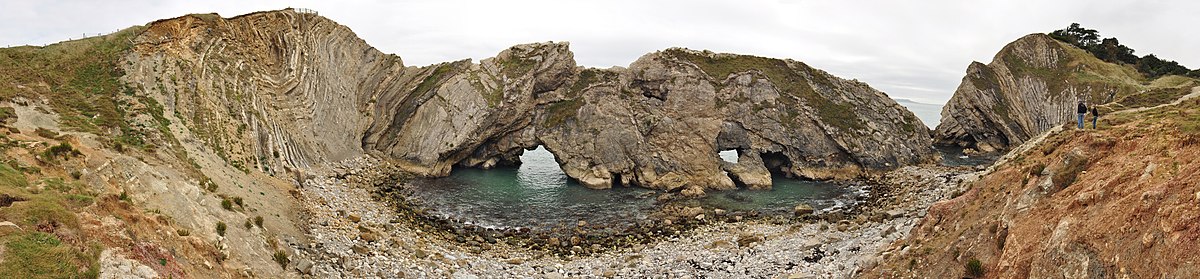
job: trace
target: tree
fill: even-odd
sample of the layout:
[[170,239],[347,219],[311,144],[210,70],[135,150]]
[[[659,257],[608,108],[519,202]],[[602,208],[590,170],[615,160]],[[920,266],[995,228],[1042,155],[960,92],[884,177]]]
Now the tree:
[[1149,54],[1139,59],[1137,66],[1138,71],[1143,73],[1152,78],[1156,78],[1165,75],[1184,75],[1189,73],[1189,70],[1185,67],[1174,61],[1160,59],[1153,54]]
[[1135,50],[1120,43],[1116,37],[1101,39],[1097,30],[1084,28],[1077,23],[1072,23],[1068,28],[1052,31],[1048,35],[1055,39],[1075,46],[1085,50],[1100,60],[1112,63],[1128,64],[1133,66],[1142,74],[1152,79],[1166,75],[1187,75],[1193,77],[1200,78],[1200,70],[1191,71],[1187,68],[1174,61],[1160,59],[1152,54],[1147,55],[1140,58],[1133,54]]
[[1049,34],[1053,38],[1069,43],[1078,47],[1086,49],[1091,46],[1096,45],[1100,43],[1100,36],[1097,30],[1082,28],[1079,23],[1073,23],[1067,28],[1054,31]]
[[1087,50],[1101,60],[1112,62],[1119,62],[1127,64],[1136,64],[1139,58],[1133,54],[1135,49],[1132,49],[1119,43],[1118,39],[1114,38],[1104,38],[1100,44],[1089,47]]

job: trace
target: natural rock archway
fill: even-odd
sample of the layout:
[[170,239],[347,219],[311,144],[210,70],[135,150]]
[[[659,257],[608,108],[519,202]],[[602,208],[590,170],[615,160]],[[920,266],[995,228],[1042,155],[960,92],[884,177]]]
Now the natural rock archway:
[[[701,194],[705,190],[735,188],[732,176],[750,188],[770,187],[770,171],[817,179],[848,179],[875,171],[934,160],[930,137],[920,120],[888,97],[861,82],[841,79],[797,61],[672,48],[643,56],[626,68],[596,69],[577,66],[566,42],[517,45],[478,63],[466,60],[421,67],[406,67],[399,57],[378,52],[347,29],[319,16],[286,10],[251,14],[228,19],[205,15],[193,15],[151,23],[122,63],[127,81],[165,105],[167,111],[189,120],[187,128],[203,131],[204,138],[230,161],[260,169],[319,168],[321,164],[367,153],[391,159],[410,172],[430,176],[446,176],[455,165],[485,167],[515,162],[522,150],[542,145],[555,154],[567,174],[590,188],[607,188],[616,183]],[[738,164],[724,164],[713,154],[724,149],[741,150]],[[163,76],[179,77],[183,82],[163,80]]]

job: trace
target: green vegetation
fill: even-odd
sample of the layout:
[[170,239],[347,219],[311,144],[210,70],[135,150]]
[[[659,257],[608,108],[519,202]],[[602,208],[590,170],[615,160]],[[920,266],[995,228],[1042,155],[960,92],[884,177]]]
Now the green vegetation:
[[0,123],[2,123],[6,122],[10,119],[15,119],[17,115],[16,116],[15,109],[12,107],[0,107]]
[[984,276],[985,270],[980,260],[973,258],[972,257],[965,265],[966,272],[966,276],[970,278],[980,278]]
[[215,229],[217,234],[220,236],[224,236],[227,228],[225,223],[220,221],[218,222],[217,223]]
[[579,110],[585,103],[584,101],[579,98],[574,98],[576,99],[564,100],[547,105],[546,110],[546,117],[543,124],[544,127],[553,127],[563,123],[570,119],[573,119],[577,114]]
[[281,268],[286,268],[287,265],[290,261],[286,252],[282,251],[276,251],[273,256],[274,261],[278,263],[279,264]]
[[499,64],[501,67],[501,72],[506,76],[510,78],[521,76],[526,74],[537,66],[537,61],[523,57],[518,57],[514,55],[505,59],[498,59]]
[[[849,131],[863,130],[867,125],[854,113],[855,109],[849,105],[828,99],[816,91],[812,84],[832,85],[829,75],[803,65],[798,69],[791,66],[787,61],[747,55],[724,55],[712,56],[702,55],[680,49],[667,49],[663,54],[679,59],[692,62],[717,82],[722,81],[732,74],[755,71],[764,75],[781,90],[784,97],[778,99],[785,105],[784,109],[788,111],[785,122],[794,123],[793,119],[798,115],[801,104],[813,107],[821,121],[837,128]],[[799,97],[799,102],[795,99],[790,96]]]
[[1191,87],[1178,87],[1174,88],[1155,88],[1149,89],[1141,93],[1129,95],[1115,102],[1125,108],[1149,107],[1161,104],[1169,103],[1191,92]]
[[67,142],[62,142],[59,144],[51,147],[42,152],[40,156],[41,159],[50,162],[57,160],[59,158],[67,158],[80,155],[80,152]]
[[264,221],[263,217],[259,216],[255,216],[257,217],[254,217],[254,223],[257,227],[262,228],[263,226]]
[[[125,111],[116,97],[119,93],[131,91],[117,79],[123,75],[117,62],[122,54],[131,47],[132,37],[137,35],[144,28],[134,27],[109,35],[64,42],[42,47],[28,46],[0,49],[0,86],[0,99],[8,100],[19,95],[40,100],[43,94],[60,118],[62,125],[78,130],[103,135],[112,130],[118,141],[134,141],[139,135],[131,128]],[[135,142],[123,142],[127,145],[141,146]],[[122,133],[135,133],[127,135]]]
[[[13,236],[5,237],[5,258],[0,264],[0,274],[4,274],[10,278],[96,278],[99,274],[99,267],[97,260],[99,251],[86,252],[64,244],[55,235],[41,232],[34,231]],[[87,267],[81,270],[80,266]]]
[[[1054,31],[1048,34],[1053,38],[1086,50],[1097,58],[1107,62],[1131,65],[1135,65],[1138,71],[1151,79],[1166,75],[1186,75],[1199,74],[1200,72],[1192,71],[1176,62],[1168,60],[1163,60],[1151,53],[1140,58],[1133,54],[1135,50],[1121,44],[1116,37],[1101,39],[1097,30],[1084,28],[1077,23],[1072,23],[1069,27]],[[1200,78],[1200,75],[1193,75],[1193,77]]]
[[1064,166],[1055,172],[1052,178],[1053,185],[1055,186],[1055,191],[1064,189],[1074,183],[1081,172],[1086,169],[1088,158],[1081,156],[1077,156],[1073,154],[1068,154]]
[[616,74],[611,72],[592,68],[588,68],[579,72],[578,76],[574,83],[570,86],[567,92],[568,97],[574,97],[579,96],[580,93],[589,86],[596,83],[610,80],[616,78]]
[[46,185],[46,190],[34,191],[25,175],[5,161],[0,166],[0,197],[12,203],[0,208],[0,219],[13,222],[25,230],[0,237],[0,245],[4,245],[5,260],[0,261],[0,274],[13,278],[94,278],[99,274],[97,261],[100,248],[88,240],[65,243],[55,235],[74,235],[79,233],[80,227],[79,221],[73,212],[84,206],[90,205],[95,196],[73,183],[67,183],[58,178],[44,179],[39,182]]
[[232,203],[230,199],[226,198],[222,198],[221,202],[220,203],[222,208],[226,210],[232,211]]

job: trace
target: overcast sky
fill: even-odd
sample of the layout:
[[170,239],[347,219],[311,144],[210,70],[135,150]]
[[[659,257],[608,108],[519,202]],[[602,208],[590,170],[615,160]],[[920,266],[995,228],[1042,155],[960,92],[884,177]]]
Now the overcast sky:
[[0,46],[49,43],[118,29],[190,13],[216,12],[226,17],[257,11],[297,7],[309,8],[352,29],[376,49],[401,56],[407,65],[417,66],[466,58],[483,59],[515,44],[548,41],[569,41],[579,65],[598,67],[626,66],[643,54],[674,46],[799,60],[844,78],[862,80],[894,97],[939,104],[949,99],[971,61],[988,62],[1002,46],[1024,35],[1052,31],[1076,21],[1108,37],[1115,36],[1142,55],[1152,53],[1194,69],[1200,66],[1200,38],[1196,19],[1200,14],[1200,1],[961,1],[907,1],[901,0],[855,1],[812,0],[808,1],[752,0],[726,1],[434,1],[96,1],[68,0],[34,1],[0,0]]

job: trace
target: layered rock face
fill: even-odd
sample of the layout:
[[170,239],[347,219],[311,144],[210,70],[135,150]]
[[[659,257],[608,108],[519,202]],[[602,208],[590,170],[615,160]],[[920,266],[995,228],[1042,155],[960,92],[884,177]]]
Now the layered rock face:
[[[318,16],[285,10],[222,19],[214,15],[193,15],[152,23],[123,61],[127,81],[162,103],[168,119],[181,121],[236,166],[270,172],[286,169],[311,170],[329,162],[369,153],[393,160],[409,171],[428,176],[447,176],[454,166],[487,168],[518,163],[521,151],[542,145],[555,154],[566,174],[595,189],[627,184],[699,195],[706,189],[729,189],[740,183],[753,188],[770,187],[771,171],[817,179],[841,179],[933,160],[931,141],[920,120],[885,95],[861,82],[844,80],[796,61],[673,49],[647,54],[626,68],[598,69],[577,67],[566,43],[546,43],[515,46],[477,64],[467,60],[421,67],[405,67],[400,58],[374,50],[345,27]],[[716,154],[723,150],[737,150],[741,157],[738,164],[723,163]]]
[[1032,34],[1021,38],[1004,47],[989,64],[972,63],[956,92],[943,109],[941,123],[935,130],[935,141],[941,144],[959,145],[987,152],[1009,149],[1055,126],[1075,122],[1076,103],[1083,100],[1091,105],[1109,103],[1153,89],[1151,84],[1132,67],[1104,62],[1083,50],[1055,40],[1044,34]]

